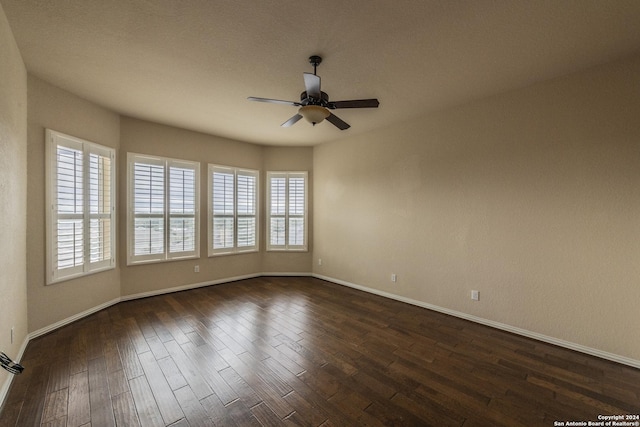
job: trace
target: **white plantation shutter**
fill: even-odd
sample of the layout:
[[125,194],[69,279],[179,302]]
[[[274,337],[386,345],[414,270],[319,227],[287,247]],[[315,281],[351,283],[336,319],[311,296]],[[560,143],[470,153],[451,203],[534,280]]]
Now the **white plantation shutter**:
[[237,171],[237,178],[237,246],[240,248],[253,248],[257,249],[257,223],[256,219],[257,209],[257,182],[258,178],[257,173],[246,171]]
[[89,263],[94,264],[110,261],[112,258],[111,248],[116,243],[112,241],[115,232],[115,228],[112,223],[112,207],[115,200],[112,193],[113,171],[112,161],[111,157],[103,155],[99,153],[89,153],[89,160]]
[[195,251],[196,239],[196,187],[195,183],[196,179],[195,175],[196,171],[192,168],[186,168],[179,165],[174,165],[169,167],[169,198],[170,202],[169,217],[170,228],[169,241],[169,252],[173,254],[178,253],[192,253]]
[[234,185],[235,177],[232,170],[217,168],[212,171],[209,178],[212,183],[212,210],[213,214],[212,233],[212,249],[215,251],[223,252],[234,248],[234,216],[235,212],[234,191]]
[[181,258],[199,257],[199,220],[198,199],[199,163],[129,153],[128,158],[129,170],[128,263],[155,262]]
[[307,250],[307,182],[308,176],[307,172],[267,172],[268,198],[268,205],[269,209],[267,222],[268,226],[268,250]]
[[210,199],[209,224],[209,256],[214,255],[253,251],[257,251],[257,198],[258,172],[217,165],[209,165],[209,195]]
[[165,239],[164,224],[165,189],[165,170],[163,162],[155,159],[142,159],[133,163],[133,197],[132,204],[134,213],[133,224],[134,237],[133,242],[133,256],[141,260],[145,258],[156,259],[156,255],[164,254]]
[[48,241],[47,246],[47,283],[49,284],[115,267],[115,171],[115,150],[50,130],[46,131],[47,148],[47,174],[49,182],[46,197],[50,212],[47,218]]
[[299,177],[293,176],[289,178],[289,192],[288,190],[289,200],[288,210],[289,216],[288,239],[287,241],[289,246],[303,246],[305,243],[305,222],[306,200],[306,181],[304,177]]
[[56,243],[54,247],[54,268],[60,270],[67,270],[66,274],[79,273],[83,272],[84,258],[84,217],[83,212],[84,208],[83,195],[83,163],[84,153],[81,143],[77,149],[62,145],[56,145],[56,165],[57,170],[55,186],[56,190],[56,197],[53,208],[56,212],[55,231],[54,239]]
[[286,184],[287,180],[286,176],[272,176],[269,181],[270,185],[270,228],[269,239],[271,247],[284,247],[286,243]]

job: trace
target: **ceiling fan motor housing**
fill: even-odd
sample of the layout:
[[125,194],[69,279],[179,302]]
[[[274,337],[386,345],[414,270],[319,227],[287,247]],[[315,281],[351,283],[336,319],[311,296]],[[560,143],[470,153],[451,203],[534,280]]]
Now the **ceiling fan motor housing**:
[[303,91],[300,96],[301,104],[304,105],[320,105],[324,107],[328,106],[328,94],[324,92],[321,92],[321,99],[316,99],[308,96],[306,91]]

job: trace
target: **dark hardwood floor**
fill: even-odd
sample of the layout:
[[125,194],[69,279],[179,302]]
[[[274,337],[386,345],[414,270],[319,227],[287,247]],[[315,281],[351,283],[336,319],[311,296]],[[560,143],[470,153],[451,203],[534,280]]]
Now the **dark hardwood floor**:
[[640,414],[640,370],[610,362],[313,278],[259,278],[121,303],[30,342],[23,358],[25,373],[16,377],[0,416],[0,426],[267,426],[288,425],[323,426],[387,425],[484,426],[553,426],[555,421],[598,421],[598,415]]

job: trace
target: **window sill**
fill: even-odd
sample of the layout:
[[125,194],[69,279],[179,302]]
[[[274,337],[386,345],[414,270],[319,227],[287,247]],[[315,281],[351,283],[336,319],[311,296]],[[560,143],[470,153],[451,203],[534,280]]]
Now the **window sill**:
[[179,257],[166,259],[159,259],[139,260],[135,261],[127,260],[127,266],[134,266],[141,265],[154,264],[172,262],[188,260],[199,259],[201,255],[197,254],[198,255],[192,255],[183,257]]

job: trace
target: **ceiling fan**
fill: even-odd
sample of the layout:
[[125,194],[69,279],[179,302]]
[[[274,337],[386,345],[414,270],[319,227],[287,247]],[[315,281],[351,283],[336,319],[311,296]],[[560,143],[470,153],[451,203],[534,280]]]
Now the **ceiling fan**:
[[316,75],[317,66],[322,62],[322,57],[315,55],[308,58],[314,69],[313,74],[309,73],[304,73],[304,82],[306,90],[301,93],[299,102],[253,97],[248,97],[247,100],[262,102],[289,105],[299,107],[298,113],[282,124],[281,127],[290,127],[304,117],[308,121],[314,125],[321,122],[325,119],[341,130],[347,129],[351,126],[329,111],[330,110],[346,108],[376,108],[380,105],[378,99],[369,99],[338,101],[330,101],[327,93],[321,91],[321,81],[320,76]]

